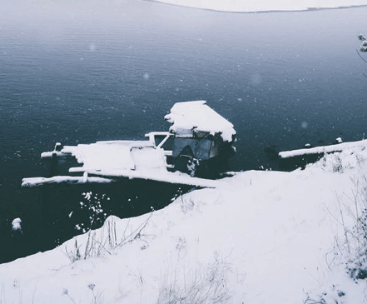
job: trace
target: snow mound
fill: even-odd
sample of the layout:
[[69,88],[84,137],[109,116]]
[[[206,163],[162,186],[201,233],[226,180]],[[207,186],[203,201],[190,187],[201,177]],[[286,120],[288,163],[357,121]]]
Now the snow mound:
[[12,222],[12,229],[15,230],[21,230],[21,222],[22,222],[20,218],[15,218]]

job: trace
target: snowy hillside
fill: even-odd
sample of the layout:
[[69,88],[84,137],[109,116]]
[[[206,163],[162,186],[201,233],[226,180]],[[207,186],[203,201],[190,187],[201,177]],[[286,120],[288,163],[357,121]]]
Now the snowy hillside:
[[216,189],[197,190],[180,197],[166,208],[135,218],[122,220],[110,216],[101,229],[76,237],[51,251],[40,253],[0,266],[0,303],[249,303],[253,304],[268,303],[366,303],[366,286],[363,276],[367,270],[366,258],[357,254],[367,248],[362,236],[367,234],[362,219],[366,216],[363,210],[367,203],[364,198],[367,183],[363,174],[367,166],[367,151],[362,147],[330,155],[303,170],[291,172],[252,171],[239,173],[225,180],[227,184]]
[[319,8],[333,8],[353,6],[363,5],[367,5],[367,0],[301,0],[296,1],[292,0],[282,0],[270,1],[272,0],[261,1],[249,0],[251,1],[239,0],[219,0],[215,1],[211,0],[153,0],[159,2],[176,5],[197,8],[233,12],[250,12],[273,11],[286,11],[305,10]]

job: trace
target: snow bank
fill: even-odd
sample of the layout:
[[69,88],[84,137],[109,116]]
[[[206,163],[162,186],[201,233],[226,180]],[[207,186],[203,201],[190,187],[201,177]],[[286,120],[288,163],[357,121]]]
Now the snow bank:
[[296,1],[292,0],[278,0],[274,1],[270,0],[262,1],[250,0],[246,1],[242,0],[219,0],[215,1],[211,0],[156,0],[154,1],[170,4],[188,7],[213,10],[231,12],[249,12],[272,11],[295,11],[312,9],[327,8],[349,7],[350,6],[367,5],[367,0],[301,0]]
[[346,272],[342,254],[345,250],[344,231],[353,231],[355,202],[351,198],[355,197],[356,185],[353,180],[362,182],[367,168],[367,149],[357,148],[326,156],[317,163],[293,172],[247,171],[225,179],[225,183],[215,189],[196,190],[180,197],[164,209],[131,219],[108,218],[101,229],[76,237],[51,251],[40,253],[0,266],[0,297],[4,303],[16,302],[51,303],[90,303],[97,299],[101,303],[168,303],[174,296],[187,298],[189,303],[194,303],[194,296],[199,297],[200,303],[213,303],[213,296],[221,299],[220,303],[282,303],[286,304],[303,303],[316,303],[317,297],[325,293],[330,301],[321,303],[365,303],[366,285],[354,283]]

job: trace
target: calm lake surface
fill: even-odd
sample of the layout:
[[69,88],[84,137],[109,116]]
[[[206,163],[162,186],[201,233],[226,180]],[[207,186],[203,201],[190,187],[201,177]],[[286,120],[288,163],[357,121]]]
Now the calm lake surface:
[[[32,4],[6,0],[0,4],[0,243],[9,244],[9,250],[0,252],[0,262],[52,247],[56,232],[49,236],[49,246],[31,246],[30,239],[55,226],[59,204],[63,204],[63,212],[67,215],[77,210],[66,202],[74,199],[79,204],[82,191],[95,191],[100,201],[104,191],[118,203],[122,199],[129,199],[145,187],[138,183],[133,194],[130,186],[119,188],[120,193],[114,188],[26,190],[20,190],[21,178],[47,175],[48,166],[40,160],[40,152],[52,150],[56,141],[67,145],[117,139],[143,139],[146,132],[153,131],[167,131],[169,126],[163,119],[175,102],[203,99],[214,109],[234,124],[237,134],[237,153],[230,162],[231,170],[278,169],[278,163],[272,151],[302,148],[307,142],[313,145],[332,144],[339,135],[346,141],[361,140],[367,130],[365,116],[367,110],[366,79],[362,74],[367,68],[356,52],[359,45],[356,35],[366,30],[367,7],[299,12],[254,13],[246,14],[217,12],[184,8],[143,1],[126,0],[107,5],[86,2],[65,4],[36,2]],[[160,194],[167,192],[161,200],[169,202],[177,189],[160,188],[154,185],[154,198],[158,203]],[[22,233],[11,231],[11,221],[20,216],[24,224]],[[61,242],[74,233],[62,231],[63,223],[57,227]],[[117,212],[119,216],[130,216],[134,213]],[[69,192],[69,197],[60,197],[61,193]]]

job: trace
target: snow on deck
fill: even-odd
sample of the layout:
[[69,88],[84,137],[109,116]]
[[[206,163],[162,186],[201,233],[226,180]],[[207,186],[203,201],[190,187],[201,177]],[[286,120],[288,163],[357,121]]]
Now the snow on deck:
[[[149,147],[153,150],[153,144],[149,141],[104,141],[91,144],[81,144],[75,147],[69,146],[65,146],[61,151],[61,153],[70,154],[76,158],[78,162],[84,165],[80,168],[75,168],[79,171],[100,170],[135,170],[137,160],[133,158],[132,149],[136,148]],[[150,154],[150,160],[155,162],[161,166],[166,167],[162,162],[162,153],[156,152]],[[73,167],[70,171],[75,171]]]
[[[59,184],[63,183],[72,184],[99,183],[110,183],[119,178],[140,179],[148,180],[167,183],[181,185],[187,185],[202,188],[215,188],[225,186],[227,183],[219,180],[212,180],[194,177],[182,173],[172,173],[168,172],[164,173],[156,174],[156,172],[150,172],[146,171],[144,172],[128,170],[113,170],[105,171],[107,170],[98,171],[88,170],[84,176],[56,176],[48,178],[43,177],[25,178],[22,181],[22,187],[33,187],[48,184]],[[88,176],[88,174],[101,176],[100,177],[92,176]]]
[[152,141],[105,141],[91,144],[81,144],[77,146],[66,146],[60,151],[55,151],[42,153],[42,158],[50,158],[55,153],[58,157],[69,156],[74,156],[83,166],[70,168],[69,172],[75,172],[83,173],[83,176],[56,176],[48,178],[41,177],[31,178],[24,178],[22,182],[22,187],[31,187],[45,184],[56,183],[68,183],[72,184],[87,183],[104,183],[111,182],[118,178],[141,179],[150,180],[174,184],[188,185],[205,188],[215,188],[219,186],[223,186],[223,182],[193,177],[181,172],[167,172],[166,151],[160,148],[155,148]]
[[284,159],[298,156],[316,154],[322,154],[327,153],[340,152],[345,150],[352,149],[360,147],[363,148],[367,147],[367,140],[360,140],[362,141],[350,142],[349,142],[338,144],[327,146],[316,147],[312,148],[295,150],[289,151],[285,151],[279,152],[279,154],[280,158]]
[[167,172],[166,163],[165,151],[159,148],[155,148],[151,142],[147,141],[114,141],[112,142],[98,142],[94,144],[84,145],[79,145],[76,147],[67,147],[63,149],[66,153],[70,153],[75,156],[79,163],[83,163],[83,167],[70,168],[70,172],[83,172],[98,174],[102,172],[105,175],[119,175],[126,176],[126,172],[134,171],[135,172],[151,172],[156,175],[158,174]]
[[150,171],[148,170],[144,171],[122,170],[105,170],[97,171],[89,170],[88,174],[96,175],[104,177],[113,178],[118,178],[125,177],[131,179],[142,179],[155,181],[173,184],[193,186],[203,188],[216,188],[220,186],[225,186],[228,184],[226,182],[219,180],[213,180],[195,177],[192,177],[187,174],[180,172],[164,172]]
[[33,187],[48,184],[60,184],[62,183],[73,184],[98,183],[108,183],[113,182],[113,179],[109,179],[100,177],[76,176],[55,176],[48,178],[42,177],[24,178],[22,181],[22,187]]
[[224,141],[232,142],[232,136],[236,134],[232,124],[208,106],[204,100],[198,100],[200,101],[178,102],[171,109],[171,113],[166,115],[164,119],[173,124],[170,128],[170,131],[175,132],[180,129],[190,130],[195,129],[198,131],[210,132],[211,134],[220,133]]

